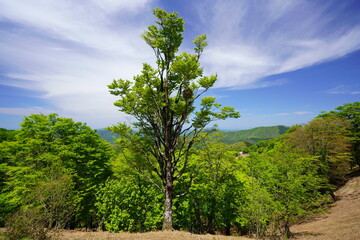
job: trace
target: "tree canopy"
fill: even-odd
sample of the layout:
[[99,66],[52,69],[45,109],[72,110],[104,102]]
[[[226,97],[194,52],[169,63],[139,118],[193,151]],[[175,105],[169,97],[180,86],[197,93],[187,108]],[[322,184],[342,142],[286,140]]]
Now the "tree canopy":
[[[54,114],[47,115],[39,114],[34,114],[24,118],[21,128],[17,131],[13,141],[5,141],[1,143],[0,161],[2,173],[2,188],[0,194],[0,218],[30,203],[50,209],[50,205],[54,207],[55,202],[47,202],[51,199],[55,199],[56,194],[62,194],[71,198],[55,204],[59,204],[52,213],[61,212],[56,210],[60,208],[70,210],[64,206],[71,201],[71,211],[76,210],[73,217],[86,224],[91,225],[91,216],[94,210],[95,194],[96,190],[106,179],[111,173],[109,161],[113,153],[111,147],[98,136],[95,130],[90,129],[86,124],[74,121],[68,118],[61,118]],[[60,189],[61,185],[65,189]],[[44,200],[39,202],[39,198]]]

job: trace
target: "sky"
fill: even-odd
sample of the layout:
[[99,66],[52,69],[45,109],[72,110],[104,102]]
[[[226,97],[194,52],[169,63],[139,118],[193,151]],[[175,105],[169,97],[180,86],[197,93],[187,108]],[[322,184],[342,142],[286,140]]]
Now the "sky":
[[290,126],[309,122],[322,111],[329,111],[340,105],[360,100],[360,0],[204,0],[200,1],[182,0],[15,0],[0,0],[0,128],[18,129],[24,116],[41,113],[46,114],[56,112],[59,116],[72,118],[76,121],[85,122],[92,128],[104,128],[120,122],[130,122],[132,118],[119,111],[113,104],[117,97],[109,94],[107,86],[114,79],[130,79],[140,73],[143,62],[155,64],[155,57],[152,50],[140,36],[150,24],[154,24],[156,19],[152,14],[152,9],[161,8],[169,12],[177,11],[185,22],[184,40],[180,51],[193,52],[192,40],[198,35],[206,34],[209,43],[200,60],[206,74],[217,74],[219,79],[207,95],[216,97],[221,104],[235,107],[241,114],[241,118],[216,122],[220,129],[236,130],[264,126],[283,125]]

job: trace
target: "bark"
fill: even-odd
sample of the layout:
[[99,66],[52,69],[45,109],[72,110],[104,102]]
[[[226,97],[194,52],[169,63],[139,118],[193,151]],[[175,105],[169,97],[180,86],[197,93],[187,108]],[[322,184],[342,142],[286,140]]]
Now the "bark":
[[164,215],[163,226],[163,230],[167,231],[171,231],[173,230],[172,219],[172,211],[173,191],[173,178],[171,168],[171,162],[167,162],[164,185],[164,193],[165,197],[164,204]]

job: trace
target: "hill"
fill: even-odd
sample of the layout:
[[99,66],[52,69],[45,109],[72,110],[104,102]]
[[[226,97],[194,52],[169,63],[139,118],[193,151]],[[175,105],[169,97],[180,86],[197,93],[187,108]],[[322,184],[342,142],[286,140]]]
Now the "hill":
[[253,144],[259,141],[264,140],[276,138],[285,133],[285,132],[290,128],[282,125],[277,125],[279,126],[263,127],[259,127],[251,129],[246,130],[232,131],[229,132],[225,131],[215,131],[215,132],[211,134],[214,135],[219,133],[223,136],[221,137],[220,138],[220,142],[221,141],[227,144],[230,144],[238,142],[247,142],[251,144]]
[[[222,131],[218,130],[211,133],[210,135],[214,136],[215,134],[221,134],[220,141],[227,144],[232,144],[238,142],[245,142],[253,144],[259,141],[264,140],[276,138],[285,133],[289,127],[281,125],[276,126],[266,127],[259,127],[245,130],[233,131]],[[109,131],[105,129],[97,129],[98,134],[105,140],[110,143],[114,143],[114,141],[118,136],[118,135]]]
[[98,129],[96,130],[98,134],[99,134],[101,138],[110,143],[113,144],[115,140],[118,136],[118,134],[117,134],[105,129]]

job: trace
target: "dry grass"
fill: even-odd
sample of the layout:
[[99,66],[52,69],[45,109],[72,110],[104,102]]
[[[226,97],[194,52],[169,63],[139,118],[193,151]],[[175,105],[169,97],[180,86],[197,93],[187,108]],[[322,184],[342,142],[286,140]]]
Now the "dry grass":
[[332,208],[330,209],[330,213],[320,216],[312,222],[305,223],[294,226],[290,229],[294,232],[297,240],[360,240],[360,177],[357,177],[350,180],[345,186],[338,190],[335,194],[340,200],[334,203]]
[[[64,230],[59,233],[56,233],[56,239],[63,240],[251,240],[250,238],[235,236],[212,235],[208,234],[205,235],[193,234],[183,231],[160,231],[144,233],[121,233],[99,232],[89,232],[70,230]],[[5,232],[5,228],[0,228],[0,240],[5,240],[6,238],[1,234]]]
[[186,240],[249,240],[249,238],[241,237],[230,236],[214,235],[209,234],[205,235],[192,234],[188,232],[180,231],[169,231],[161,232],[163,231],[144,233],[121,233],[99,232],[90,232],[68,231],[63,231],[60,238],[62,240],[126,240]]

